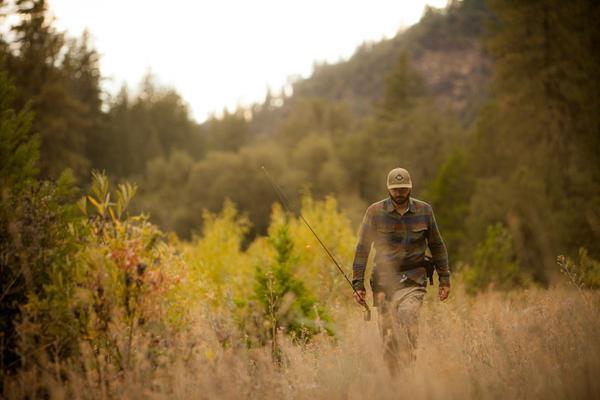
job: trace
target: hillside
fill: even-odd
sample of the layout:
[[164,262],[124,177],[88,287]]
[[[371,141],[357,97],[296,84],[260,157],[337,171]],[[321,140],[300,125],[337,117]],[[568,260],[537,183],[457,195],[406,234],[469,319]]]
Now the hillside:
[[424,77],[429,93],[438,100],[440,105],[449,107],[468,119],[474,118],[475,111],[485,94],[490,74],[490,62],[483,49],[482,40],[488,12],[484,1],[464,1],[450,5],[447,9],[441,10],[429,8],[419,23],[397,34],[394,38],[374,43],[366,43],[359,47],[350,59],[342,63],[317,65],[311,77],[296,82],[293,86],[295,96],[303,96],[324,98],[336,101],[348,101],[352,103],[353,112],[363,116],[373,112],[373,106],[379,102],[384,91],[384,82],[403,48],[408,50],[414,67]]

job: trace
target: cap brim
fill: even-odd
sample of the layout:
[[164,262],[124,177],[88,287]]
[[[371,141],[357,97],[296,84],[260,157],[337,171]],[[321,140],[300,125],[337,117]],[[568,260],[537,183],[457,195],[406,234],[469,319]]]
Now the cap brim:
[[410,184],[395,184],[393,185],[388,185],[387,189],[404,188],[412,188],[412,185]]

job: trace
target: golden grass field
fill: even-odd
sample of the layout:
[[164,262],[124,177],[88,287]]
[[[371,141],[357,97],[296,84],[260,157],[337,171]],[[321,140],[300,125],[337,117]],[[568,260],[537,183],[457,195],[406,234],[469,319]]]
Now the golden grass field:
[[[491,398],[514,399],[600,399],[600,293],[567,288],[531,289],[507,293],[488,292],[475,297],[467,297],[459,287],[445,304],[435,299],[433,290],[429,290],[421,315],[417,361],[392,379],[383,362],[375,312],[370,322],[364,322],[359,308],[337,308],[333,315],[338,324],[337,340],[321,334],[305,347],[295,346],[282,337],[280,343],[284,356],[283,366],[274,366],[269,348],[249,349],[233,340],[225,348],[220,344],[225,328],[206,318],[198,318],[192,330],[180,337],[152,344],[134,340],[131,368],[121,371],[95,367],[90,354],[86,365],[59,365],[41,361],[39,365],[26,368],[17,376],[5,377],[5,398],[96,399],[112,398],[131,399],[398,399],[482,399]],[[155,354],[151,351],[155,346],[166,350]]]

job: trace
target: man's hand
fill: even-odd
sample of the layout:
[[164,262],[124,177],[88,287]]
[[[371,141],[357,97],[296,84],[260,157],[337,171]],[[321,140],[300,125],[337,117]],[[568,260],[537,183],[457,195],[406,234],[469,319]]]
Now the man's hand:
[[366,304],[366,300],[365,302],[366,296],[366,291],[364,290],[356,290],[354,294],[354,298],[357,303],[362,306],[365,306]]
[[446,286],[440,286],[439,289],[439,297],[440,301],[443,301],[447,299],[450,293],[450,287]]

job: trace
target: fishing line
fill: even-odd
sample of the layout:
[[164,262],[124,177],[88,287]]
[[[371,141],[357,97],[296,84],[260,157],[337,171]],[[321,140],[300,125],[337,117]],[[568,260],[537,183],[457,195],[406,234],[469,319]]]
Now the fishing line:
[[[365,309],[365,320],[369,321],[371,317],[371,311],[364,299],[355,289],[351,281],[338,262],[326,246],[319,237],[307,220],[305,219],[300,210],[298,210],[297,213],[301,219],[309,229],[343,276],[350,286],[357,297],[364,301],[363,305]],[[293,210],[290,208],[288,199],[284,192],[279,187],[272,178],[264,166],[261,167],[268,181],[276,193],[285,209],[292,214],[294,214]]]

